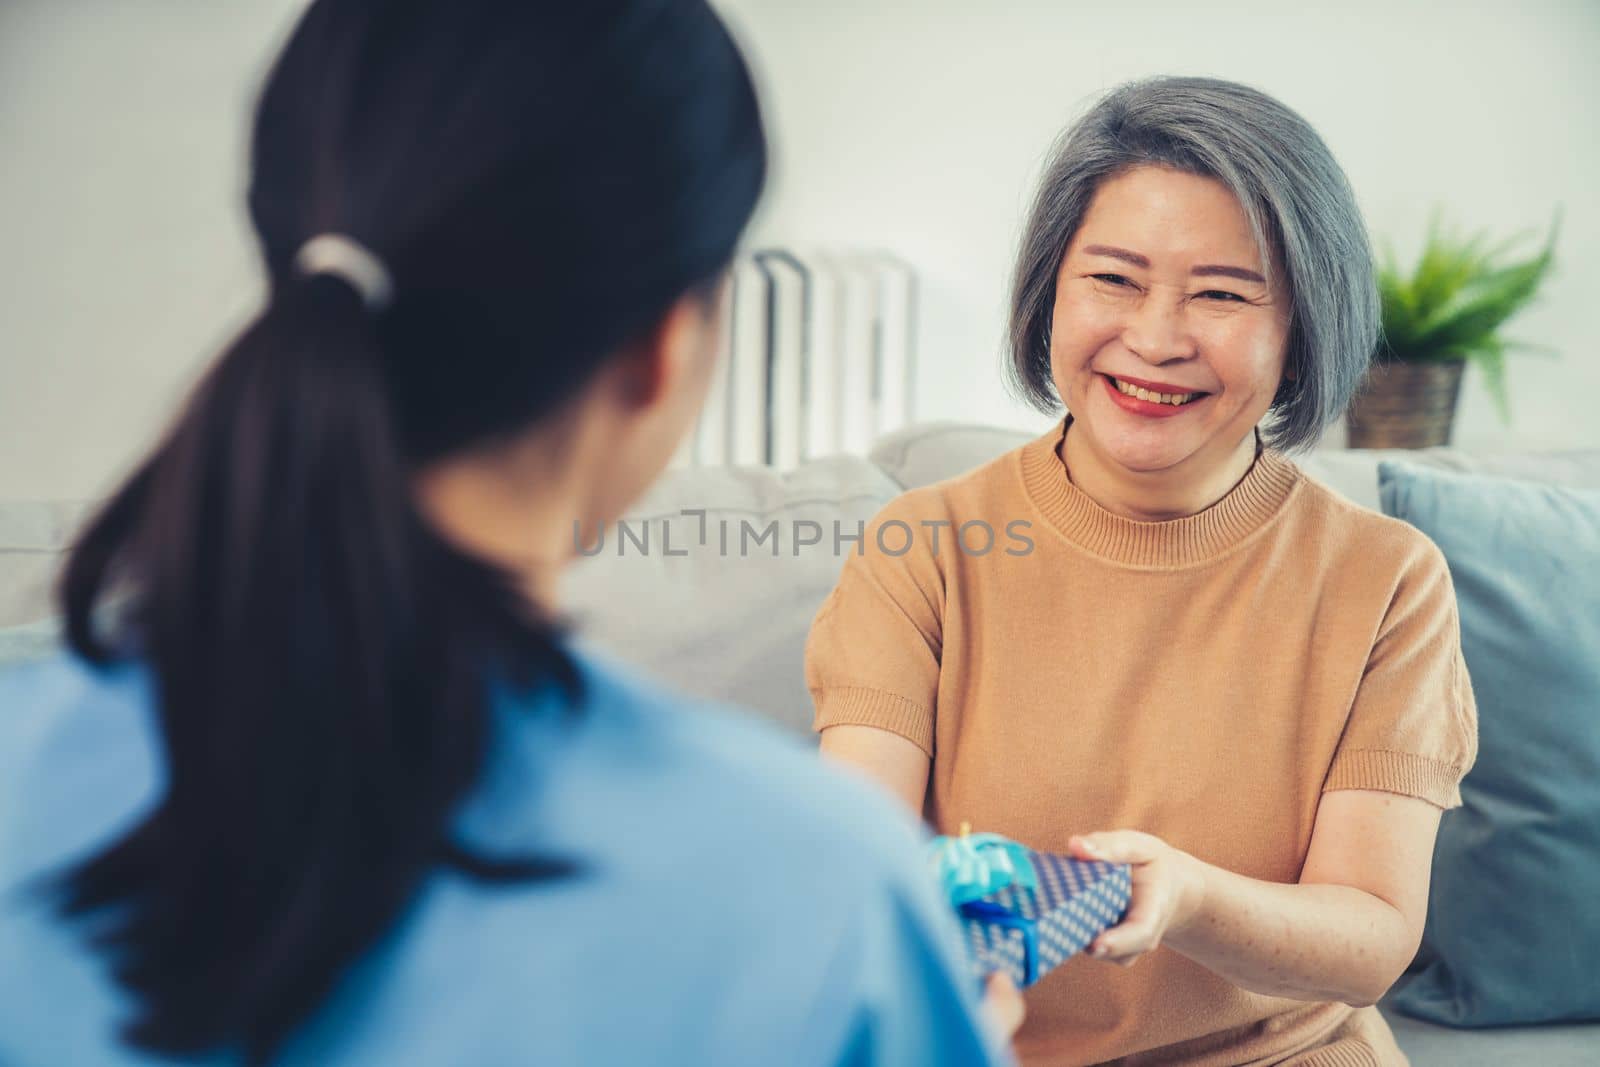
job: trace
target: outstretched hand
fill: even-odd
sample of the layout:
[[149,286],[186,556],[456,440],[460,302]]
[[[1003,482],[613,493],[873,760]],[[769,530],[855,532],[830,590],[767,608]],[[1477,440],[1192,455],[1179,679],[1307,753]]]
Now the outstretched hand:
[[1198,907],[1200,881],[1192,858],[1152,835],[1129,829],[1075,836],[1069,840],[1069,854],[1072,858],[1127,864],[1132,867],[1132,893],[1128,909],[1121,923],[1099,935],[1086,950],[1091,957],[1129,966],[1158,947],[1169,932],[1190,920]]

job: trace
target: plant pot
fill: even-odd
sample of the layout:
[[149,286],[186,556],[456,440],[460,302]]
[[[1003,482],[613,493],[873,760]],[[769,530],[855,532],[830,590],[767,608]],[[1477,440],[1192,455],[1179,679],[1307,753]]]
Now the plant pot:
[[1460,360],[1412,363],[1393,361],[1373,364],[1347,415],[1349,448],[1422,448],[1449,444],[1464,365]]

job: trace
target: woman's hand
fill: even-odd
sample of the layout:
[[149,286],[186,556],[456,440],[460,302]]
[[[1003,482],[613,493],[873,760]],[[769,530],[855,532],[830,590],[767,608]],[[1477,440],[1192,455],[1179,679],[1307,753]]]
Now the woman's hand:
[[986,1024],[1008,1045],[1025,1018],[1025,1005],[1023,996],[1009,976],[998,971],[991,974],[986,981],[982,1009]]
[[1154,836],[1137,831],[1121,830],[1076,836],[1069,840],[1069,853],[1073,858],[1128,864],[1132,866],[1132,894],[1127,913],[1120,924],[1102,933],[1087,949],[1089,956],[1128,966],[1159,946],[1168,933],[1188,922],[1198,909],[1202,882],[1191,857]]

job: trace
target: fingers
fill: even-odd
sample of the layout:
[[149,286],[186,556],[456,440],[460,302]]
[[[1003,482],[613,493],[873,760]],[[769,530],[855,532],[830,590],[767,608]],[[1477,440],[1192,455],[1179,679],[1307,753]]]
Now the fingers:
[[1153,924],[1145,923],[1136,926],[1125,923],[1102,934],[1090,946],[1089,955],[1095,958],[1129,967],[1140,958],[1159,947],[1160,936]]
[[1104,932],[1089,946],[1088,954],[1095,958],[1129,966],[1159,946],[1172,907],[1172,895],[1167,886],[1168,876],[1162,856],[1169,851],[1160,839],[1138,831],[1116,830],[1075,836],[1069,840],[1069,854],[1076,858],[1126,864],[1133,868],[1133,891],[1129,909],[1120,924]]
[[983,1012],[988,1023],[1003,1040],[1009,1042],[1020,1027],[1025,1017],[1025,1003],[1022,995],[1010,977],[1003,972],[994,972],[986,979],[983,1006]]
[[1069,854],[1076,858],[1135,865],[1150,862],[1156,858],[1159,852],[1159,840],[1137,831],[1120,830],[1073,836],[1069,841]]
[[1090,947],[1090,955],[1113,962],[1131,962],[1140,955],[1152,951],[1159,945],[1169,910],[1169,894],[1159,879],[1136,876],[1133,895],[1128,910],[1119,924],[1103,932]]
[[1163,909],[1156,898],[1156,890],[1142,893],[1136,891],[1129,907],[1119,923],[1104,932],[1101,937],[1123,942],[1151,939],[1158,933],[1158,926]]

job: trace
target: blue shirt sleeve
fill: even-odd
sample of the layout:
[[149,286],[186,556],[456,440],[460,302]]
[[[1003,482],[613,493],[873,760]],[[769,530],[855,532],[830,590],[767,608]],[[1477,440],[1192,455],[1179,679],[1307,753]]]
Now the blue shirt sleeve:
[[982,1019],[979,985],[969,969],[955,919],[919,866],[895,877],[873,901],[864,901],[855,927],[844,940],[830,970],[830,988],[824,990],[818,1008],[842,1023],[837,1054],[829,1062],[844,1067],[915,1064],[931,1067],[1014,1064],[1009,1045],[992,1032]]

